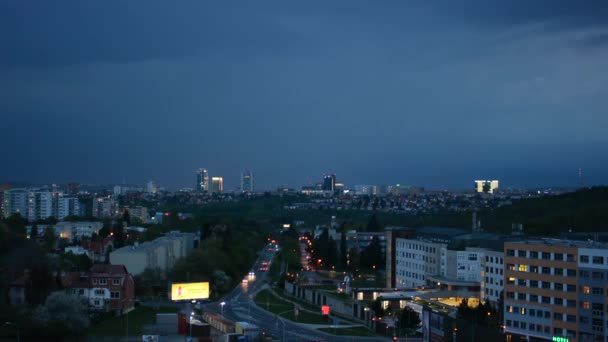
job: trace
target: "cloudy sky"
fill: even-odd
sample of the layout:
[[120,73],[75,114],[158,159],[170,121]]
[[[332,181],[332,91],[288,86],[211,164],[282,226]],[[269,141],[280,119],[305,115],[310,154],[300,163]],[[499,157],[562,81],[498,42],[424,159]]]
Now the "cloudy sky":
[[152,179],[169,188],[194,187],[195,168],[206,167],[212,175],[223,175],[228,188],[236,187],[241,170],[254,170],[259,188],[273,188],[280,183],[296,186],[318,181],[325,172],[336,173],[345,184],[407,184],[438,188],[471,188],[474,178],[499,178],[504,186],[576,185],[579,166],[587,184],[608,184],[608,2],[604,1],[345,1],[38,1],[0,0],[0,141],[3,151],[0,166],[0,181],[112,183],[142,183]]

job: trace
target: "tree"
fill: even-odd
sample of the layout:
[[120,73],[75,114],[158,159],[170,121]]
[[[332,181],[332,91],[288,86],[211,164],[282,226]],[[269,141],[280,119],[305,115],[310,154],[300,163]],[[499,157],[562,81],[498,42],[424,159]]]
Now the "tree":
[[378,221],[378,220],[375,213],[373,213],[366,227],[366,231],[371,232],[377,232],[382,230],[382,227]]
[[11,232],[17,235],[21,236],[25,236],[26,234],[26,222],[24,218],[18,213],[15,213],[5,219],[5,222]]
[[405,306],[403,310],[401,310],[399,321],[399,325],[400,329],[404,329],[413,330],[417,328],[421,321],[418,313],[414,311],[411,307]]
[[55,231],[53,227],[49,225],[46,229],[43,237],[44,241],[45,249],[48,251],[54,251],[56,246],[55,247],[57,240],[57,236],[55,235]]
[[380,318],[384,316],[384,310],[382,307],[382,305],[379,299],[377,299],[371,304],[370,309],[373,311],[376,318]]
[[371,242],[361,253],[361,266],[362,266],[370,270],[384,268],[385,264],[385,257],[382,252],[382,250],[378,236],[374,236]]
[[32,227],[30,233],[30,238],[31,240],[36,241],[37,238],[39,233],[38,230],[38,228],[36,224],[32,224]]
[[62,292],[55,292],[48,296],[44,305],[36,308],[32,314],[32,321],[47,332],[44,334],[57,337],[83,333],[90,323],[84,306],[82,302],[78,297],[69,295]]
[[127,223],[127,227],[129,224],[130,226],[131,220],[130,214],[128,209],[125,209],[123,214],[122,217],[122,221]]
[[346,269],[347,265],[347,256],[348,256],[346,236],[346,232],[343,231],[341,235],[340,244],[340,251],[339,256],[340,260],[339,265],[340,269]]

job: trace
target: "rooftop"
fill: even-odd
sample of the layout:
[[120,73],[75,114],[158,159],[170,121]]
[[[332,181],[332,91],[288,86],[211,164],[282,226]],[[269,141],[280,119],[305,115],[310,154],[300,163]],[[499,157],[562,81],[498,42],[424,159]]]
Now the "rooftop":
[[528,244],[533,245],[544,245],[553,246],[570,247],[583,248],[604,249],[608,249],[608,244],[606,243],[598,242],[590,240],[586,241],[576,240],[571,240],[548,238],[538,238],[534,239],[526,239],[507,242],[508,243]]

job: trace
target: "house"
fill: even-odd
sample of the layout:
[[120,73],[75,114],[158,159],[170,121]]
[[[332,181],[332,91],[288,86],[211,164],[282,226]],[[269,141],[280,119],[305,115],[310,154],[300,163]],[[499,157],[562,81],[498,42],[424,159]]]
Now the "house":
[[132,310],[134,306],[134,281],[133,276],[129,273],[124,265],[116,265],[94,264],[88,272],[72,272],[64,275],[63,282],[66,287],[69,294],[75,295],[84,300],[87,304],[88,309],[92,311],[112,312],[123,313]]
[[81,247],[87,250],[87,255],[95,262],[101,263],[106,261],[106,256],[110,252],[114,250],[114,245],[112,237],[107,237],[100,240],[95,241],[85,240],[81,242]]

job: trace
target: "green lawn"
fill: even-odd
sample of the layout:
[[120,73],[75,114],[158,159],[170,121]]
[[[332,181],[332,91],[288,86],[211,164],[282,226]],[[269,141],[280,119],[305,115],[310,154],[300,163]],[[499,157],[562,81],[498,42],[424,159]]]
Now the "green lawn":
[[[262,290],[254,298],[255,303],[260,307],[266,310],[281,316],[292,321],[309,324],[330,324],[327,317],[320,314],[317,314],[302,310],[299,310],[299,314],[296,320],[294,312],[294,304],[276,297],[269,290]],[[320,308],[318,308],[318,309],[320,313]]]
[[127,319],[128,321],[128,331],[129,335],[139,335],[143,333],[143,326],[147,324],[151,324],[155,323],[156,315],[158,313],[176,313],[179,309],[170,307],[162,307],[158,310],[146,307],[138,307],[126,315],[107,317],[100,322],[92,326],[87,330],[86,335],[126,335],[127,331]]
[[374,335],[370,330],[365,327],[361,326],[361,327],[338,328],[321,328],[317,330],[336,335],[357,336],[367,336]]

